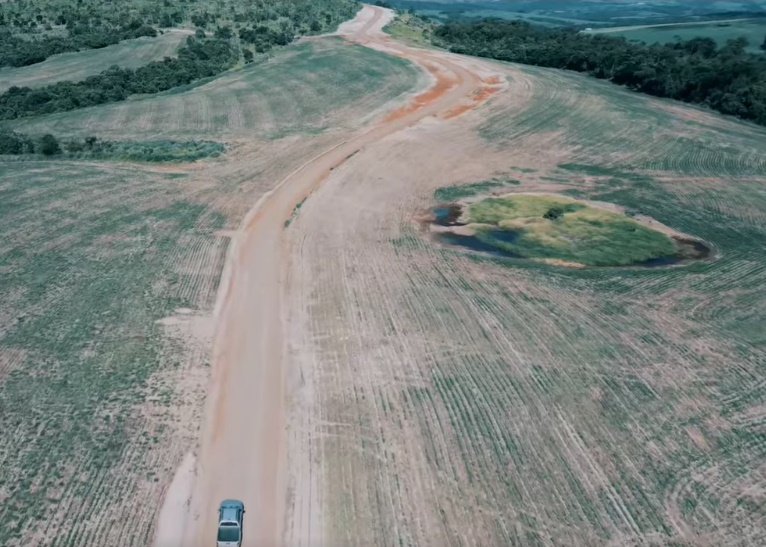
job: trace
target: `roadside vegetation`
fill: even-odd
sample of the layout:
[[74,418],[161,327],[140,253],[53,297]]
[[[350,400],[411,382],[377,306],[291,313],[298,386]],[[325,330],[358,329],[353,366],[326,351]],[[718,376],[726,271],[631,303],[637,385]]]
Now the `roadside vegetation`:
[[398,14],[396,18],[390,23],[384,27],[384,31],[393,37],[403,41],[418,44],[430,44],[431,40],[431,34],[434,24],[427,18],[419,15],[412,11],[406,11]]
[[186,162],[208,157],[217,157],[225,151],[225,145],[211,141],[180,141],[164,140],[142,141],[118,141],[102,140],[94,136],[83,138],[69,138],[61,140],[50,134],[34,137],[16,132],[8,132],[0,130],[0,155],[25,156],[55,156],[59,158],[113,160],[148,162]]
[[584,34],[569,30],[548,29],[520,21],[487,20],[453,22],[437,27],[434,32],[434,43],[454,52],[520,63],[584,72],[592,76],[648,94],[706,106],[720,112],[766,125],[766,57],[746,52],[747,41],[743,39],[730,40],[720,49],[712,38],[700,38],[663,45],[646,45],[603,34]]

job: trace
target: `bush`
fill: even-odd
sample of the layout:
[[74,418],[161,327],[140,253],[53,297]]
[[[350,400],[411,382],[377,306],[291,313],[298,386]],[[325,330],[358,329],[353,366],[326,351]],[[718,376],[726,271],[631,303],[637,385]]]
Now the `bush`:
[[549,208],[543,216],[543,218],[550,220],[555,220],[563,216],[564,212],[563,208],[554,206],[554,207]]
[[22,155],[39,153],[48,156],[63,154],[70,158],[148,162],[187,162],[208,157],[217,157],[226,151],[223,143],[210,141],[111,141],[101,140],[94,136],[89,136],[83,139],[73,138],[59,142],[53,135],[47,134],[36,140],[21,133],[0,131],[0,155]]
[[35,148],[34,143],[29,137],[20,133],[0,131],[0,155],[17,155],[34,153]]
[[38,145],[38,152],[44,155],[49,156],[55,155],[61,153],[61,149],[57,139],[51,134],[47,134],[40,138]]

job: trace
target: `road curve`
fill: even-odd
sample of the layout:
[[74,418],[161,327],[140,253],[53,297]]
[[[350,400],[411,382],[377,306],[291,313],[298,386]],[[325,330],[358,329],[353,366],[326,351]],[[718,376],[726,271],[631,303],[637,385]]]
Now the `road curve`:
[[441,113],[463,104],[484,85],[480,75],[458,57],[442,52],[424,50],[397,43],[382,33],[382,27],[390,20],[391,11],[365,5],[355,20],[338,31],[346,39],[408,59],[427,71],[434,80],[430,87],[359,134],[323,152],[291,173],[253,207],[232,240],[215,310],[216,328],[213,351],[213,370],[197,458],[196,472],[188,514],[179,524],[179,545],[211,545],[215,538],[217,505],[224,498],[243,499],[247,509],[243,547],[280,545],[286,504],[285,363],[281,286],[285,264],[283,253],[284,223],[292,214],[294,206],[316,189],[332,170],[364,147],[429,116]]

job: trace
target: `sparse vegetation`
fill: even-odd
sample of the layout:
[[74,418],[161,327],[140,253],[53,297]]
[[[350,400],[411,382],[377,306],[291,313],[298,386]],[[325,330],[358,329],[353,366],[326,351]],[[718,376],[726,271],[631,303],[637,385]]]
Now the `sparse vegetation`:
[[395,19],[388,25],[384,27],[384,31],[394,37],[407,42],[418,44],[430,44],[434,23],[427,18],[419,15],[413,11],[399,12]]

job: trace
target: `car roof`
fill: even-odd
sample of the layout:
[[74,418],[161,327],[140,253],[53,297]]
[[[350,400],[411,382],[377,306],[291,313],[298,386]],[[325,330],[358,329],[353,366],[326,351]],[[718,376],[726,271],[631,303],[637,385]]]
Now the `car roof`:
[[237,509],[244,510],[244,505],[241,501],[233,499],[228,499],[221,502],[220,507],[221,510],[226,509]]

